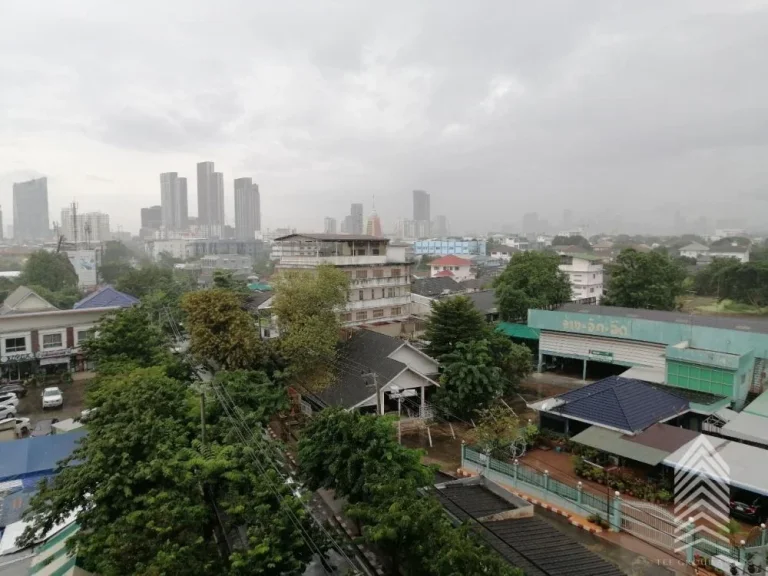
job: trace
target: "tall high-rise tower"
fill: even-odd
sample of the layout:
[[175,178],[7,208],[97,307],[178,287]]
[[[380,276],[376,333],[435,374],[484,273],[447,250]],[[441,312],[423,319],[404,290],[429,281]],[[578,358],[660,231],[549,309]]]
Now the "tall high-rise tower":
[[179,178],[177,172],[170,172],[160,174],[161,190],[162,224],[166,231],[181,231],[187,229],[188,221],[187,179],[183,177]]
[[346,232],[353,234],[358,234],[358,235],[363,233],[363,205],[360,203],[352,203],[351,206],[351,210],[350,214],[351,218],[351,229]]
[[430,196],[426,191],[420,190],[413,190],[413,220],[430,222],[431,218],[430,213]]
[[47,178],[43,177],[20,183],[13,183],[13,216],[14,238],[23,240],[46,239],[50,236],[48,202]]
[[235,234],[237,239],[247,240],[251,240],[255,238],[255,233],[260,230],[260,195],[258,185],[253,183],[251,178],[239,178],[234,180],[235,220]]

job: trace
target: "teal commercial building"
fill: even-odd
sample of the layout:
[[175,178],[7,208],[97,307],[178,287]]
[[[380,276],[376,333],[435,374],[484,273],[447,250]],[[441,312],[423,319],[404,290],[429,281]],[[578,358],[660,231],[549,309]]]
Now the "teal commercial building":
[[626,376],[679,388],[708,397],[719,397],[720,401],[708,403],[705,413],[728,407],[739,411],[744,407],[750,392],[759,394],[765,391],[765,368],[768,357],[768,321],[743,318],[691,315],[682,313],[586,305],[571,303],[554,310],[528,310],[528,327],[540,331],[538,361],[539,372],[549,358],[569,358],[583,361],[585,375],[588,363],[599,362],[628,367]]

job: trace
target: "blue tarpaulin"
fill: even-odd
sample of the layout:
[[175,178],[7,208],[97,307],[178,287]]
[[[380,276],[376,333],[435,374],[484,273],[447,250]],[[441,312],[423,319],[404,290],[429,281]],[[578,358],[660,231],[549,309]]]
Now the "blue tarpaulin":
[[79,429],[69,433],[4,442],[0,443],[0,482],[12,480],[43,476],[52,473],[58,462],[70,455],[76,447],[78,440],[87,434],[85,429]]

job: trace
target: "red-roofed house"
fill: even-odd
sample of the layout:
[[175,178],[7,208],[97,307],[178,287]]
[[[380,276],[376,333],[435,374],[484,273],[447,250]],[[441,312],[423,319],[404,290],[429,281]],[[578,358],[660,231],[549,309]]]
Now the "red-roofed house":
[[474,275],[471,271],[472,261],[453,255],[448,255],[434,260],[430,263],[431,269],[431,277],[440,277],[449,276],[458,281],[473,279]]

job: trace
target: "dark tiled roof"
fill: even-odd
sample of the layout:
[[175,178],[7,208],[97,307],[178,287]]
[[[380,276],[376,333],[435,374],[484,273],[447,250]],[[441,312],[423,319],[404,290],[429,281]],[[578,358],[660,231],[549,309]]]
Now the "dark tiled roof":
[[463,292],[465,288],[453,278],[447,277],[438,277],[434,278],[423,278],[412,281],[411,292],[426,297],[433,297],[448,294]]
[[495,294],[495,290],[485,290],[468,293],[466,295],[472,302],[479,311],[485,314],[496,312],[497,308]]
[[662,423],[658,423],[648,428],[639,434],[632,436],[626,435],[622,439],[645,446],[672,453],[699,435],[699,433],[695,431]]
[[[338,350],[339,366],[337,382],[315,395],[327,405],[349,408],[375,394],[371,377],[365,377],[361,374],[365,371],[377,373],[382,387],[405,368],[405,364],[387,357],[405,343],[401,340],[368,330],[359,330],[352,333],[348,340],[341,345]],[[359,371],[352,366],[360,366]]]
[[118,291],[110,285],[106,285],[74,304],[73,309],[86,309],[97,308],[120,307],[129,307],[138,304],[139,300],[132,296]]
[[[474,522],[473,527],[489,546],[495,550],[513,566],[522,569],[526,576],[623,576],[620,570],[545,521],[535,517],[495,521],[484,521],[480,524]],[[482,516],[474,511],[495,510],[484,514],[488,515],[512,509],[512,504],[504,502],[507,507],[496,510],[483,504],[490,496],[502,500],[480,485],[446,487],[433,492],[446,509],[459,520],[465,521]]]
[[725,397],[705,392],[685,389],[667,385],[657,384],[652,384],[657,388],[672,395],[680,397],[691,402],[706,405],[710,405],[720,401]]
[[688,410],[689,402],[679,396],[668,393],[644,381],[611,376],[602,380],[562,394],[556,397],[566,403],[553,408],[561,414],[581,419],[590,423],[629,432],[639,432],[656,423]]
[[454,485],[442,488],[436,492],[443,495],[444,505],[453,513],[458,512],[468,514],[475,518],[480,518],[515,509],[513,504],[503,499],[481,485]]
[[464,280],[458,283],[463,287],[468,290],[479,290],[492,281],[492,279],[486,278],[473,278],[475,279]]
[[651,310],[595,305],[587,305],[576,303],[567,303],[557,309],[561,312],[580,313],[592,315],[602,315],[655,321],[697,326],[704,326],[716,328],[768,334],[768,321],[764,320],[740,317],[736,318],[717,315],[692,315],[687,313]]
[[245,309],[251,312],[256,312],[259,306],[271,298],[275,294],[272,292],[262,292],[254,291],[247,295],[244,301],[244,305]]

